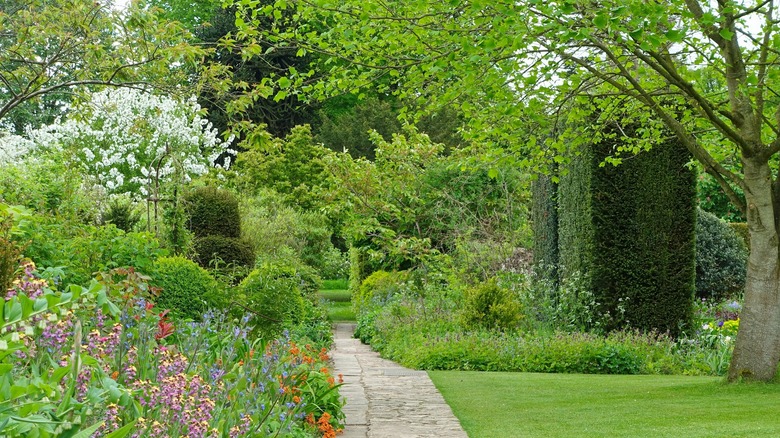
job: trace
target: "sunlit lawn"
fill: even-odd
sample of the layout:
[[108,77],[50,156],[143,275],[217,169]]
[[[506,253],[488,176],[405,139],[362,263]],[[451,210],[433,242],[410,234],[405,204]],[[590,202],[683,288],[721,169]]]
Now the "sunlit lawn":
[[753,384],[725,385],[722,378],[674,376],[623,376],[435,371],[429,373],[471,438],[495,437],[780,437],[780,384]]

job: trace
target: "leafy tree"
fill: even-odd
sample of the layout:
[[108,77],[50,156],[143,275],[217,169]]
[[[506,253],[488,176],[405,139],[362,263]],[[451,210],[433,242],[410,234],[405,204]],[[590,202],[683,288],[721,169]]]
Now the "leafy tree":
[[160,19],[152,13],[131,7],[125,12],[114,11],[107,2],[88,0],[4,0],[0,9],[0,122],[14,125],[18,133],[21,124],[50,121],[51,111],[59,112],[68,99],[66,93],[76,88],[106,85],[141,87],[181,84],[183,78],[171,65],[193,61],[202,54],[202,50],[187,43],[188,34],[179,26]]
[[522,195],[522,178],[510,169],[488,171],[485,167],[472,169],[461,169],[455,160],[443,154],[444,146],[432,142],[429,137],[408,126],[404,135],[396,134],[391,141],[384,141],[378,133],[372,132],[372,139],[376,145],[376,157],[373,162],[363,158],[354,159],[348,153],[332,154],[324,158],[328,170],[333,176],[332,197],[339,200],[345,216],[344,233],[353,245],[370,249],[371,256],[387,268],[409,267],[425,262],[426,257],[435,252],[453,252],[462,241],[471,239],[490,242],[496,254],[501,250],[496,243],[516,244],[517,230],[522,225],[525,212],[519,199]]
[[[360,101],[353,94],[329,99],[319,112],[319,122],[315,127],[316,138],[327,147],[338,152],[346,150],[354,157],[365,157],[371,160],[375,158],[375,143],[370,139],[369,131],[377,131],[386,142],[391,140],[393,134],[403,133],[403,123],[398,119],[403,105],[395,96],[369,96]],[[420,132],[426,133],[433,142],[443,144],[449,149],[457,148],[465,142],[456,131],[462,122],[456,108],[446,106],[440,113],[423,117],[416,125]]]
[[[631,124],[641,127],[610,160],[614,162],[664,140],[664,130],[670,131],[717,182],[733,204],[747,216],[751,240],[744,309],[728,378],[767,380],[774,378],[780,358],[780,256],[777,243],[780,205],[777,156],[780,151],[778,26],[775,0],[703,2],[699,0],[618,0],[426,1],[399,2],[306,0],[302,2],[277,2],[280,9],[294,3],[301,21],[327,21],[327,31],[306,28],[276,36],[282,44],[307,42],[299,51],[326,52],[344,61],[338,68],[329,69],[327,82],[307,83],[305,75],[294,75],[284,81],[319,96],[354,90],[385,76],[398,79],[392,82],[395,93],[435,108],[446,102],[459,101],[473,137],[486,139],[503,148],[511,147],[511,155],[493,150],[529,169],[545,170],[552,159],[563,160],[561,151],[608,136],[622,137],[620,127]],[[259,32],[256,20],[239,26],[250,39]],[[732,154],[740,158],[733,170],[725,166]],[[743,188],[743,198],[733,187]]]
[[[316,118],[316,109],[319,104],[304,102],[297,94],[288,92],[290,85],[284,82],[287,76],[310,70],[311,56],[297,56],[297,47],[293,46],[275,48],[271,42],[261,39],[250,47],[243,48],[235,44],[236,35],[239,31],[236,26],[237,8],[215,9],[208,25],[199,27],[193,31],[203,44],[216,48],[205,60],[212,65],[209,69],[223,69],[230,85],[227,90],[220,87],[206,88],[199,96],[203,106],[209,109],[209,118],[221,132],[233,128],[233,119],[237,118],[257,124],[265,124],[265,129],[275,137],[285,137],[296,125],[311,124]],[[286,27],[291,24],[292,10],[274,17],[262,17],[262,27]],[[234,105],[234,92],[240,92],[253,89],[254,99],[245,105]],[[274,1],[264,0],[258,3],[258,8],[271,7]],[[284,78],[275,89],[268,81],[275,78]]]
[[288,205],[296,205],[304,209],[315,209],[322,206],[322,192],[329,184],[327,172],[322,160],[331,151],[314,142],[309,125],[294,127],[292,131],[285,139],[274,138],[266,132],[261,131],[243,144],[247,150],[238,155],[232,174],[236,186],[242,193],[255,194],[262,188],[270,188],[282,195]]
[[220,1],[216,0],[141,0],[139,6],[146,9],[157,8],[161,17],[170,21],[177,21],[184,25],[189,31],[194,32],[201,26],[208,26],[220,9]]

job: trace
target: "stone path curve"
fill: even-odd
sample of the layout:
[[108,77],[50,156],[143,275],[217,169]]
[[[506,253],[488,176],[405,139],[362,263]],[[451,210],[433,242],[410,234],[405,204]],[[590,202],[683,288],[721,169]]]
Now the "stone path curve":
[[346,426],[340,438],[416,438],[429,437],[468,438],[466,434],[439,392],[435,387],[426,372],[408,369],[388,360],[383,359],[368,346],[353,338],[355,324],[341,323],[335,325],[334,334],[335,347],[331,352],[336,374],[342,374],[344,382],[339,391],[346,399],[345,413],[346,417]]

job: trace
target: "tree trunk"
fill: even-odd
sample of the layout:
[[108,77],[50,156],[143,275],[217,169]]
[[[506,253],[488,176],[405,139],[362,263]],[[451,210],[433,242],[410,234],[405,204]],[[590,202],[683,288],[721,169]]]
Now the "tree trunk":
[[750,234],[750,252],[748,264],[744,306],[740,319],[740,326],[728,376],[729,382],[741,379],[767,381],[774,378],[780,359],[780,259],[778,251],[778,234],[776,226],[772,187],[772,176],[768,163],[745,157],[743,164],[748,223]]

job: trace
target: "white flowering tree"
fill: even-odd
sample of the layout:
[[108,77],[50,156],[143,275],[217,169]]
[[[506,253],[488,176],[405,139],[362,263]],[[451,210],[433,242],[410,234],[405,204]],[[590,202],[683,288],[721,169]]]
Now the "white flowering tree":
[[29,139],[22,136],[16,135],[6,130],[0,129],[0,166],[12,163],[25,156],[31,152],[35,147],[35,143]]
[[159,196],[161,187],[171,183],[180,184],[189,182],[192,178],[206,173],[222,156],[225,166],[230,164],[231,156],[236,154],[228,148],[233,139],[222,141],[217,132],[203,116],[201,108],[193,98],[184,102],[165,96],[156,95],[130,88],[116,88],[95,93],[75,107],[67,121],[36,132],[36,143],[41,144],[44,136],[52,135],[65,147],[72,151],[81,167],[110,193],[127,194],[136,199]]

